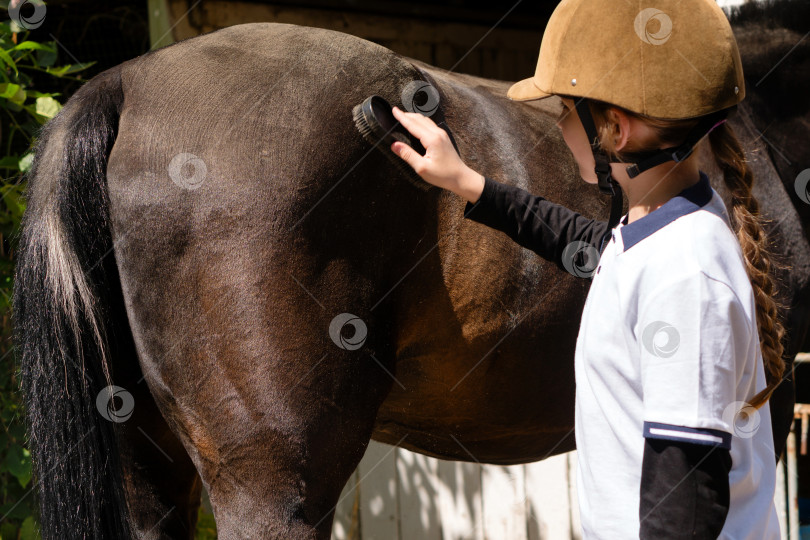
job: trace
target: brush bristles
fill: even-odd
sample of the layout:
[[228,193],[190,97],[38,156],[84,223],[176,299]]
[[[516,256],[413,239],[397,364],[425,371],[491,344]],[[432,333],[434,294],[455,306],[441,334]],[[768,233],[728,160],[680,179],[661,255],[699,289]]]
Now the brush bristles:
[[392,152],[386,143],[380,141],[368,123],[362,110],[362,103],[353,108],[353,117],[355,125],[362,137],[370,144],[378,149],[401,173],[403,173],[410,183],[422,191],[428,191],[433,186],[421,178],[407,163]]

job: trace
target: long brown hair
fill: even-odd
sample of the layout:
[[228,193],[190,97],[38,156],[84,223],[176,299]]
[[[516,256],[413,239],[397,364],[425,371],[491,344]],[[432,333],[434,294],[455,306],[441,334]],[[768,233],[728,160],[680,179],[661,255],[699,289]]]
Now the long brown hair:
[[[756,305],[756,317],[767,383],[767,387],[751,398],[749,405],[757,409],[765,403],[782,380],[785,369],[783,339],[785,330],[778,316],[778,305],[774,297],[776,292],[771,270],[775,264],[769,248],[769,242],[763,226],[764,221],[760,214],[758,202],[752,193],[753,175],[747,164],[744,152],[730,125],[725,123],[716,128],[709,134],[708,139],[714,159],[723,174],[725,184],[731,195],[731,221],[737,236],[744,258],[747,272],[754,293]],[[648,118],[622,109],[625,114],[645,122],[656,134],[654,140],[642,142],[644,147],[627,148],[631,152],[638,152],[661,147],[662,144],[675,145],[681,142],[698,120],[667,120]],[[621,161],[628,161],[614,148],[617,124],[609,119],[610,105],[592,100],[590,104],[602,148],[609,154]]]

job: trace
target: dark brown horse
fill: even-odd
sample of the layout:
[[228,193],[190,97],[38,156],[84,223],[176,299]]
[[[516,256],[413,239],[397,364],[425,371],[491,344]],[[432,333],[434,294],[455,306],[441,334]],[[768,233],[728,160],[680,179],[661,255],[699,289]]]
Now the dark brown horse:
[[[451,126],[462,158],[475,169],[595,217],[607,218],[608,200],[580,180],[546,102],[513,103],[504,96],[509,83],[445,72],[344,33],[282,24],[255,24],[232,27],[157,50],[102,73],[82,87],[42,132],[30,181],[15,293],[15,310],[29,425],[41,495],[44,538],[191,538],[202,485],[210,492],[220,538],[328,538],[337,498],[372,438],[441,458],[503,464],[525,463],[573,449],[574,378],[572,361],[579,319],[589,282],[568,274],[496,232],[463,218],[464,201],[449,192],[417,190],[356,132],[351,108],[372,93],[399,104],[411,81],[427,81],[441,97],[433,119]],[[775,219],[770,231],[788,268],[779,276],[792,353],[806,329],[810,249],[782,185],[742,115],[735,123],[750,152],[759,181],[756,192],[766,215]],[[793,389],[787,383],[773,412],[777,444],[783,443]]]

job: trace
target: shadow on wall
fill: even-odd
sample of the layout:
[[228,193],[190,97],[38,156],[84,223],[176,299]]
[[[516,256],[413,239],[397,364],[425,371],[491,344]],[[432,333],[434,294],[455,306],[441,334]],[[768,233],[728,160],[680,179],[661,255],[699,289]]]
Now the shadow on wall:
[[440,460],[372,441],[362,461],[344,489],[336,510],[332,538],[336,540],[364,540],[379,538],[399,540],[498,539],[532,540],[580,538],[574,486],[575,453],[564,454],[526,465],[500,466]]

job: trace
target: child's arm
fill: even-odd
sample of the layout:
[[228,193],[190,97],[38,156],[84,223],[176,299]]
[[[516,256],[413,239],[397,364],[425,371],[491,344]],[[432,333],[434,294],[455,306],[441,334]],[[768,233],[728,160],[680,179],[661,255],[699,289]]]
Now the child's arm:
[[447,133],[429,118],[420,114],[401,111],[394,106],[393,114],[412,135],[418,138],[426,150],[424,157],[403,142],[392,143],[391,150],[410,165],[419,176],[428,183],[452,191],[468,201],[463,216],[504,232],[520,245],[557,264],[560,268],[570,271],[573,261],[563,261],[563,254],[575,256],[582,251],[577,245],[566,251],[566,247],[578,241],[591,245],[600,252],[609,231],[607,222],[588,219],[561,205],[553,203],[519,188],[497,182],[478,173],[465,165],[453,146]]
[[609,232],[607,222],[587,218],[565,206],[551,202],[540,196],[533,195],[524,189],[498,182],[488,177],[484,177],[483,188],[479,198],[473,202],[471,197],[464,197],[468,200],[463,216],[503,232],[520,245],[533,251],[542,257],[555,263],[562,269],[567,269],[563,262],[563,252],[568,245],[578,241],[586,242],[598,250],[602,250],[602,241]]

